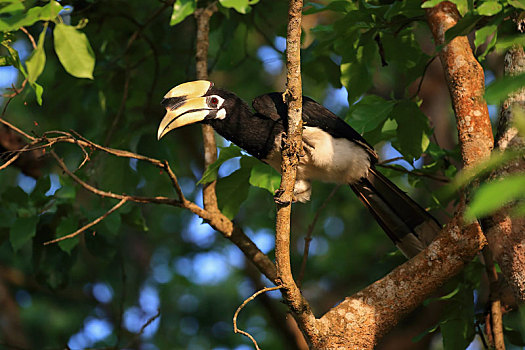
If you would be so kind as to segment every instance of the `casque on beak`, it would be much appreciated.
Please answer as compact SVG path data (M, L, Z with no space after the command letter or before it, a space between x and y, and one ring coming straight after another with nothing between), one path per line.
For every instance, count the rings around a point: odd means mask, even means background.
M170 131L176 128L186 125L196 123L205 119L211 109L208 106L204 96L213 86L212 82L201 80L181 84L171 89L164 97L162 104L167 111L158 128L157 136L159 140Z

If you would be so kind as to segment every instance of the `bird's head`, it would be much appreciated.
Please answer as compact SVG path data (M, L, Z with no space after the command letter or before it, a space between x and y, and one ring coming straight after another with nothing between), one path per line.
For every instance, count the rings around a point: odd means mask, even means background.
M162 104L166 109L166 113L159 126L157 135L159 139L173 129L186 125L205 121L211 119L223 119L226 117L225 98L219 95L221 90L215 89L212 82L201 80L187 82L179 85L171 89L164 97Z

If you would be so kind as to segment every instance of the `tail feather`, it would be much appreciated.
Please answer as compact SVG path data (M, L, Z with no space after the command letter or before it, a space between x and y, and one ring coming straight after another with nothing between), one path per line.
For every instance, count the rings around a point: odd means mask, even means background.
M426 211L387 178L375 169L371 168L367 176L356 183L350 185L353 190L362 202L369 210L386 233L403 253L408 257L413 257L427 246L439 232L441 227L437 220Z

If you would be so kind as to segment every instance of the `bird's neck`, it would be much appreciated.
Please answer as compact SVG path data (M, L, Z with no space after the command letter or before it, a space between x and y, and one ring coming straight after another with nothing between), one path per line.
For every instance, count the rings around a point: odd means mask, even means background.
M246 104L245 102L239 99L238 103L235 103L233 108L230 108L225 119L212 119L207 121L221 136L239 146L253 156L263 160L274 146L275 136L283 131L282 123L273 121L273 120L255 115Z

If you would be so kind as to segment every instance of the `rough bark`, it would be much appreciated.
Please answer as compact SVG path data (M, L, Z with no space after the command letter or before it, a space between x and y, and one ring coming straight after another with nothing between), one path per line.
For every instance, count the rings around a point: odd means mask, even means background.
M208 80L208 66L207 62L209 43L209 24L211 16L217 11L217 7L216 3L212 3L208 7L195 10L195 16L197 25L196 40L196 77L200 80ZM202 128L204 152L204 167L205 169L217 160L217 150L214 131L211 126L202 124ZM217 198L215 189L216 185L215 181L203 185L203 200L204 208L209 211L218 212Z
M455 38L441 49L439 56L444 70L456 117L456 123L464 166L469 167L473 164L489 157L493 146L492 130L486 103L483 98L484 92L484 73L481 66L474 56L467 37L461 36ZM460 18L459 12L454 4L449 2L442 2L432 8L426 10L427 19L435 41L436 45L445 45L445 32L456 24Z
M287 89L284 95L288 104L288 128L282 151L282 159L281 172L282 176L277 205L275 252L278 281L282 286L283 298L290 308L300 328L309 338L316 333L315 318L308 303L303 297L292 275L290 259L290 224L291 210L297 167L302 150L302 87L300 65L301 23L303 0L290 0L289 4L286 53L287 61Z
M513 208L513 203L507 205L490 217L483 220L483 227L493 255L494 259L499 265L505 278L514 291L515 296L519 302L525 302L525 217L512 217L510 214ZM525 113L525 88L514 93L505 100L502 106L498 122L498 129L496 146L499 151L525 151L525 140L518 134L518 130L513 126L512 122L516 109ZM505 74L514 75L525 72L525 53L522 47L514 47L505 55ZM495 179L518 173L523 173L525 169L525 159L516 159L497 170L490 176Z
M447 280L461 271L465 266L485 244L485 239L477 223L464 228L461 218L461 207L455 218L447 224L438 238L426 249L414 258L394 270L385 277L343 301L324 315L319 321L319 325L322 335L319 343L314 345L319 348L373 349L380 338Z

